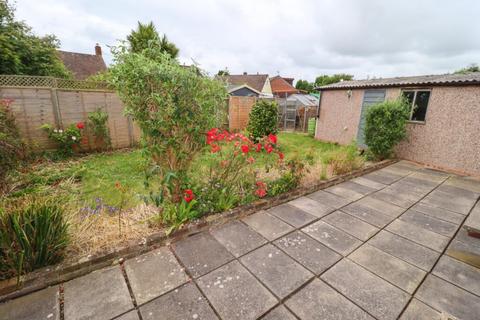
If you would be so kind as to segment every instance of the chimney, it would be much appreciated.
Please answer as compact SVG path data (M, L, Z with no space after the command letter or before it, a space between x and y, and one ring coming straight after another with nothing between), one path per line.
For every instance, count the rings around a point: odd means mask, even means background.
M101 46L97 43L96 42L95 49L95 55L100 56L102 56L102 51Z
M243 72L243 75L247 75L247 72Z

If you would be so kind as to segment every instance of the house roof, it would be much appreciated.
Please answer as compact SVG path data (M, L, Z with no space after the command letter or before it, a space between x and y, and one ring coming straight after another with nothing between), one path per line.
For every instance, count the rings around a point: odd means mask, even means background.
M106 70L106 65L103 59L102 55L90 54L78 53L74 52L70 52L58 50L58 54L60 58L68 70L70 70L73 74L75 79L79 80L83 80L90 76Z
M275 77L270 78L270 82L273 94L280 93L298 93L299 91L283 78L279 76L275 76Z
M267 74L244 74L240 75L235 75L221 76L220 78L227 82L227 86L238 86L246 84L257 91L261 92L262 91L266 81L268 78Z
M365 80L359 80L343 81L315 88L318 90L341 89L367 88L384 87L415 86L431 86L454 85L465 85L480 84L480 72L471 72L473 73L461 74L451 74L435 75L417 76L405 77L385 78Z
M228 85L227 89L229 94L243 88L246 88L252 91L253 92L257 93L259 96L261 93L261 92L253 88L246 84L241 84L243 85Z

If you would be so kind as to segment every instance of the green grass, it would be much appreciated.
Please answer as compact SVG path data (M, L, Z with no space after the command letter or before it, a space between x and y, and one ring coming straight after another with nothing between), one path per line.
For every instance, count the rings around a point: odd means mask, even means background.
M24 175L25 185L16 192L17 195L28 194L34 194L41 191L48 192L56 188L62 188L62 181L67 180L74 181L73 195L68 197L69 201L75 201L77 206L95 206L97 199L101 199L106 204L115 206L120 202L121 196L119 191L114 187L117 181L127 188L127 205L132 206L142 201L140 196L147 193L144 186L144 160L140 150L134 150L100 154L93 154L80 159L76 159L72 161L56 162L43 164ZM310 136L296 133L280 133L278 136L281 149L287 160L296 157L306 161L310 164L316 163L331 152L340 150L344 147L332 143L328 143L316 140ZM200 168L204 161L208 161L208 155L200 155L195 164L197 169L192 170L193 174L202 174ZM258 166L262 165L262 159L258 159Z

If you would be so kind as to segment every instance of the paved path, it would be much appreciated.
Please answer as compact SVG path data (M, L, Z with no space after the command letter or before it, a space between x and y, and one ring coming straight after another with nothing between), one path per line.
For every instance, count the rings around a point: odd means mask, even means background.
M127 261L123 265L103 269L73 280L0 305L0 319L116 319L121 320L178 319L277 319L447 319L447 314L460 319L478 319L480 315L480 270L452 257L463 251L480 253L480 240L468 237L461 226L480 197L480 182L418 167L408 162L403 161L383 169L295 200L263 212L258 212L239 221L234 221ZM62 316L58 304L61 287L64 301Z

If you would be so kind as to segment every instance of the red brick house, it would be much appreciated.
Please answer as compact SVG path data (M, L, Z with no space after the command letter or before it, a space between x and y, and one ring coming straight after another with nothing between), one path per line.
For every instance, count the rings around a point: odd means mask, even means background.
M60 58L66 67L67 69L71 71L75 79L79 80L83 80L87 78L100 72L106 71L107 69L106 65L103 59L102 50L98 43L97 43L95 47L95 54L89 54L73 52L69 52L60 50L57 51Z

